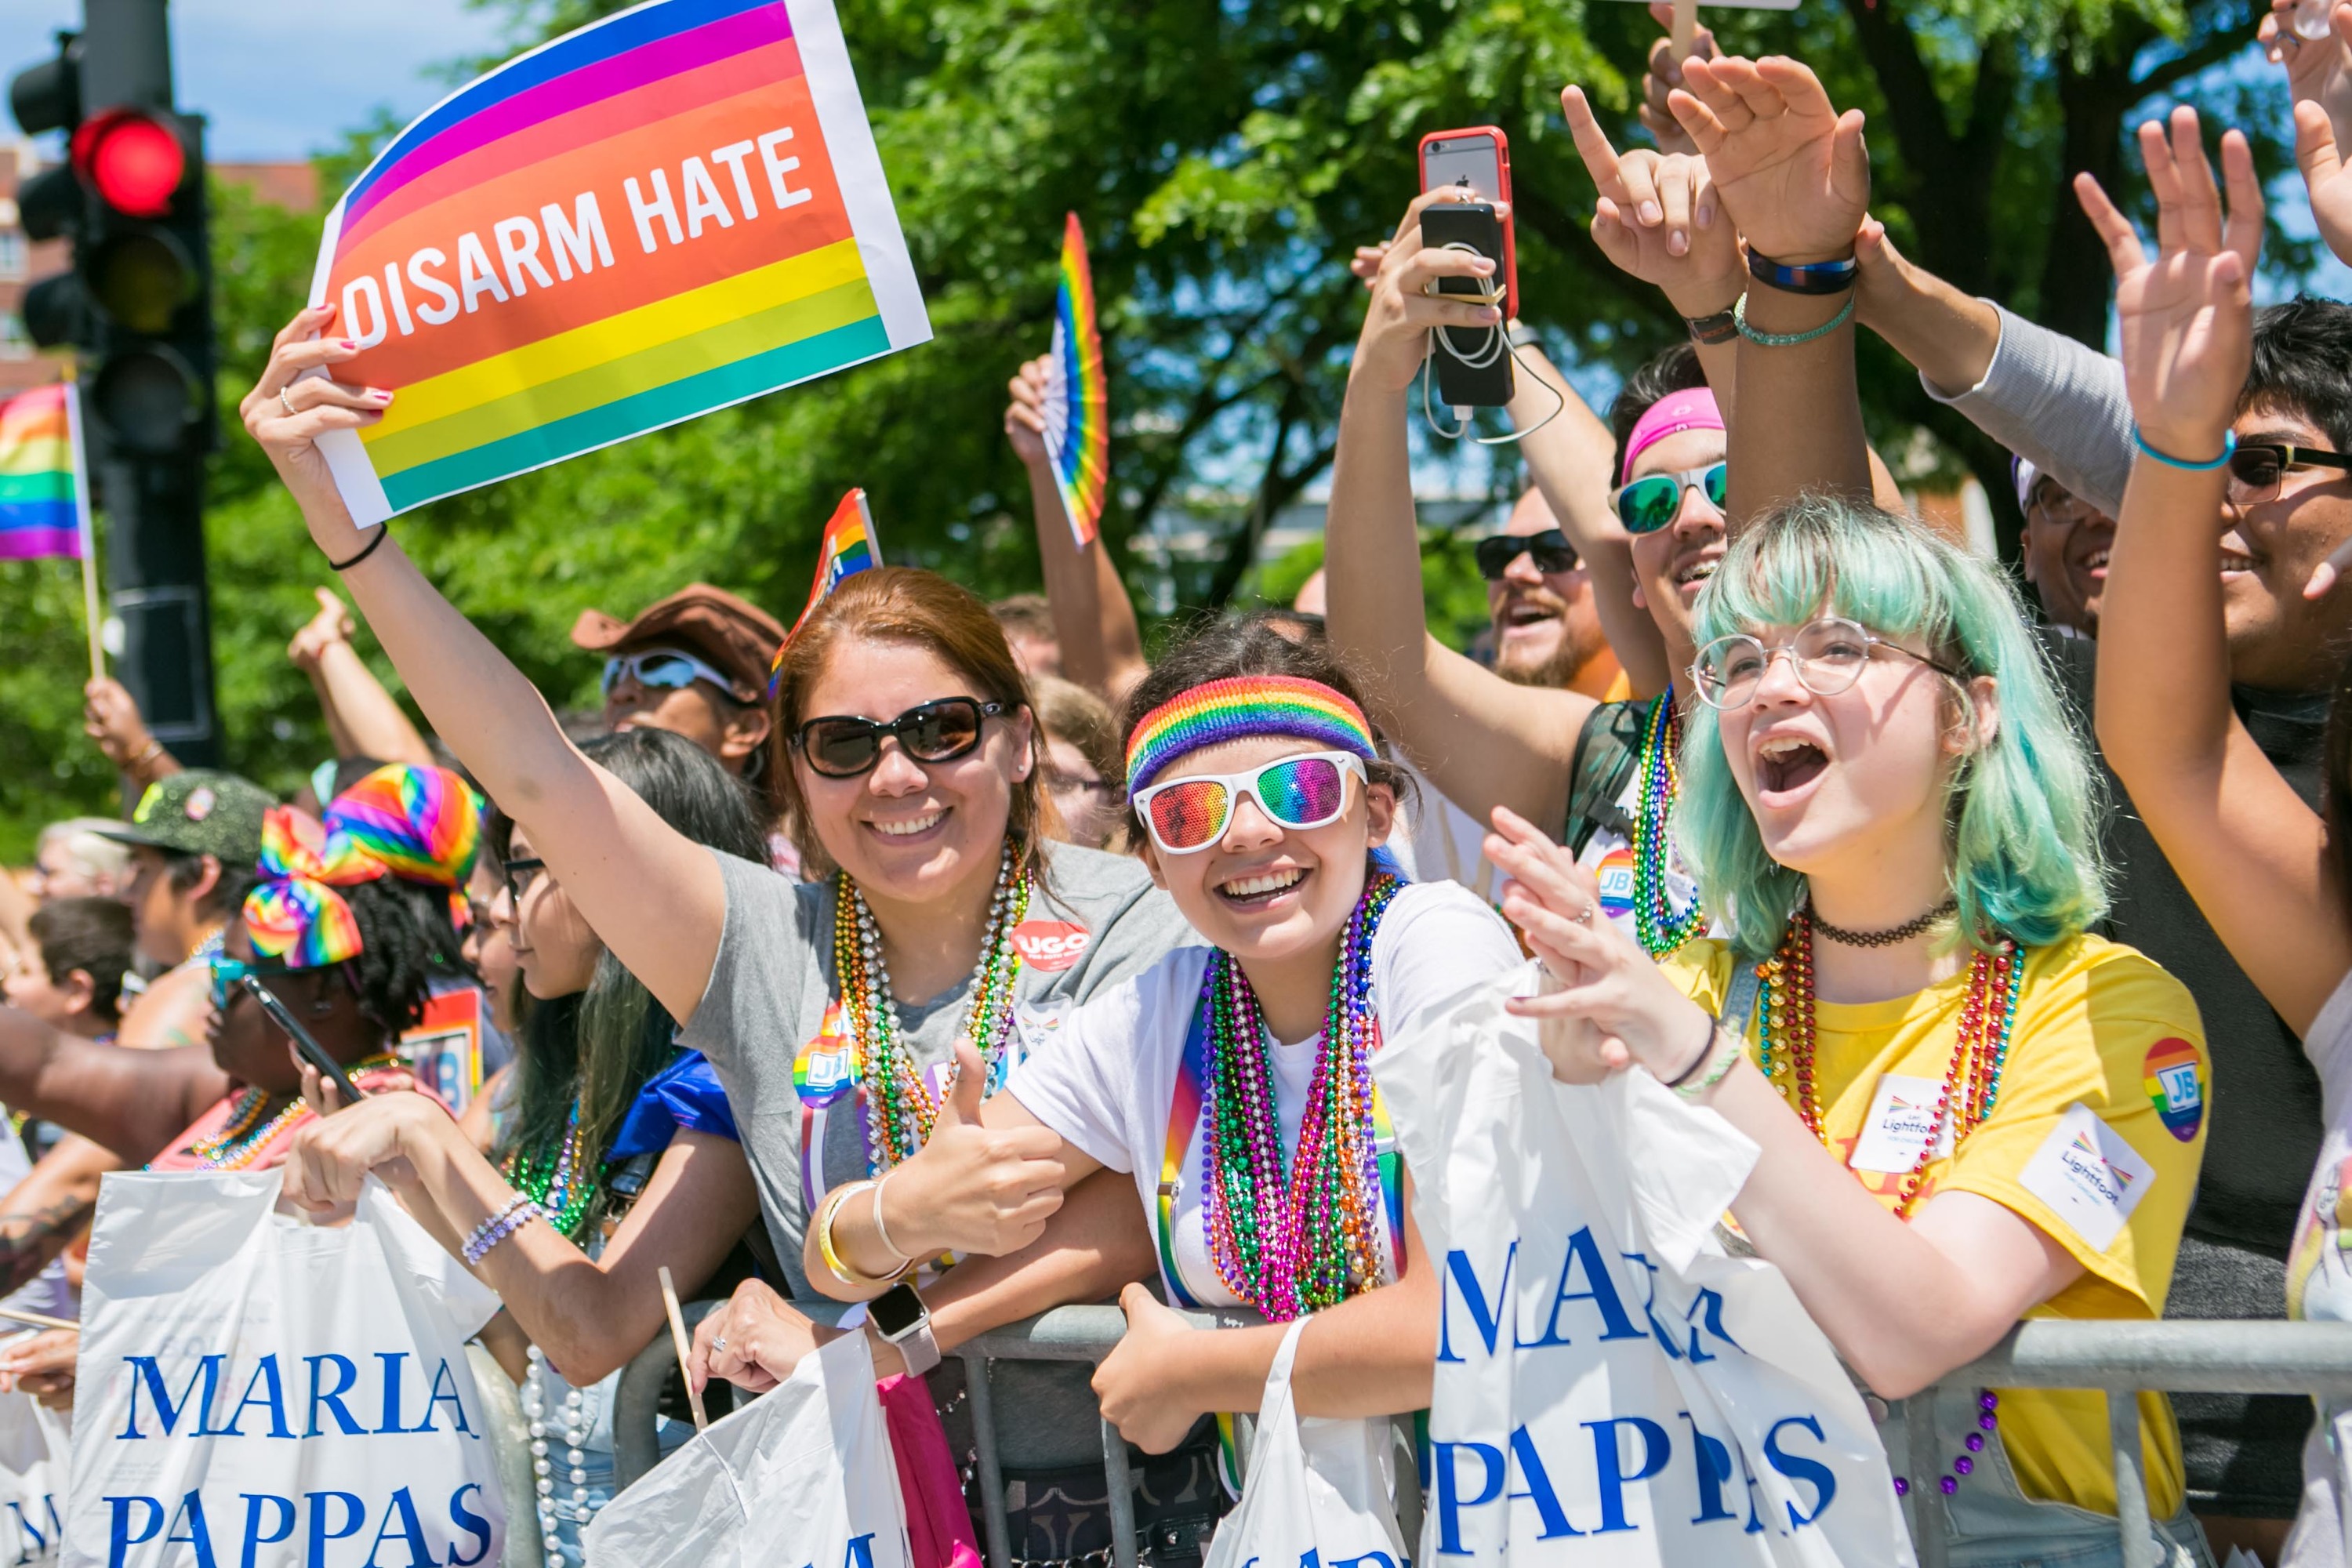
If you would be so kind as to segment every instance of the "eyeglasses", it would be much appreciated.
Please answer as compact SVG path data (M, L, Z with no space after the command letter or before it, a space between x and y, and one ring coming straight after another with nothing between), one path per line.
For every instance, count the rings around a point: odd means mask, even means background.
M1725 506L1727 487L1727 462L1718 462L1710 466L1648 476L1612 490L1609 502L1629 534L1650 534L1669 526L1679 515L1686 490L1698 488L1718 511Z
M1283 827L1300 830L1319 827L1338 819L1346 811L1346 779L1351 772L1360 781L1368 778L1362 759L1351 753L1332 752L1289 756L1239 773L1191 775L1154 784L1135 797L1135 806L1159 847L1167 853L1181 855L1204 850L1223 837L1240 797L1252 796L1267 817Z
M233 997L236 994L245 979L258 973L251 964L216 952L209 957L210 988L211 999L215 1011L226 1013Z
M2290 470L2326 468L2340 471L2352 470L2352 456L2326 450L2267 443L2239 444L2229 457L2228 499L2238 504L2255 504L2277 498L2285 474Z
M603 696L609 699L624 674L629 676L640 688L675 689L687 688L698 679L708 681L732 699L734 680L702 659L676 649L657 648L629 655L615 655L606 659L600 686Z
M1003 715L1007 705L957 696L930 701L909 709L887 722L855 716L829 716L812 719L801 726L791 742L820 775L836 778L856 777L871 770L878 762L884 739L896 735L908 755L919 762L945 763L969 754L981 742L984 719Z
M516 858L505 861L502 868L502 877L512 906L517 910L537 879L544 870L544 859L533 858Z
M1538 572L1556 574L1575 570L1581 564L1580 554L1562 531L1555 527L1527 536L1505 534L1480 539L1473 548L1480 575L1489 582L1500 580L1522 552L1530 554Z
M1873 634L1855 622L1840 617L1824 617L1801 627L1788 642L1769 647L1757 637L1737 633L1716 639L1700 650L1690 671L1699 695L1709 706L1727 711L1744 707L1754 698L1773 658L1784 652L1791 658L1800 682L1815 696L1832 696L1852 688L1876 647L1907 657L1955 680L1965 680L1961 672L1929 656L1916 652Z

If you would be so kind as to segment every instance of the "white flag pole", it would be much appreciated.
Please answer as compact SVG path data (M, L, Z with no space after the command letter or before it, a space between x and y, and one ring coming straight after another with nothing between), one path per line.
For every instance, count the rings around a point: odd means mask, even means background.
M89 470L79 403L76 361L68 359L65 368L65 398L84 594L86 627L91 679L106 679L105 657L102 639L100 599L97 581L97 559Z

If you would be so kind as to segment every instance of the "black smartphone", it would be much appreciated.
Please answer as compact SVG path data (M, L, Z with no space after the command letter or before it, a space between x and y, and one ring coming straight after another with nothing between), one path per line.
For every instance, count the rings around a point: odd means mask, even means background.
M289 1037L302 1058L336 1087L346 1107L364 1097L345 1070L257 977L247 973L242 980L243 984L268 1016Z
M1497 407L1508 405L1514 392L1513 366L1503 322L1489 328L1440 328L1432 345L1440 403L1454 407ZM1441 294L1478 297L1499 289L1506 256L1504 235L1492 206L1485 203L1438 203L1423 208L1421 219L1423 243L1426 247L1465 249L1495 261L1498 271L1485 279L1466 277L1441 279L1437 288Z

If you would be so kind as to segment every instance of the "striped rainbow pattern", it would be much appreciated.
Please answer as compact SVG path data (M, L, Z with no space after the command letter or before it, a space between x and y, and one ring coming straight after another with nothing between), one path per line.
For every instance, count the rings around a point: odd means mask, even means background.
M454 772L436 766L388 764L373 772L333 800L325 812L325 824L335 840L346 841L377 859L404 879L456 888L470 875L479 845L482 816L472 791Z
M844 496L827 522L821 538L817 565L809 598L772 658L768 695L772 701L777 693L784 654L793 637L818 606L844 579L882 564L865 490L857 487Z
M1096 539L1108 489L1109 442L1107 374L1084 231L1075 212L1067 215L1062 252L1045 415L1045 440L1067 516L1080 548Z
M924 341L929 331L829 0L653 0L527 52L453 94L403 132L350 189L329 219L312 301L341 307L329 329L365 347L338 376L396 393L382 422L325 444L341 488L362 524L457 491L534 468Z
M1143 790L1174 758L1204 747L1250 736L1282 735L1312 741L1374 761L1378 755L1370 727L1361 710L1341 693L1319 682L1295 677L1264 675L1230 678L1194 687L1150 711L1135 727L1127 748L1129 795Z
M78 472L72 426L72 388L61 383L27 391L0 405L0 559L79 558L83 553L79 515L82 484Z

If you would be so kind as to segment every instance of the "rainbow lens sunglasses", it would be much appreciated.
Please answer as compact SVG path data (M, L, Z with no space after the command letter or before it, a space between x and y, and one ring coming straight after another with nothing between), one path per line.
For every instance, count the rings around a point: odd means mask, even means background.
M1673 522L1681 510L1685 490L1698 488L1718 511L1724 507L1727 491L1727 463L1720 461L1703 468L1647 476L1611 491L1610 503L1628 533L1639 535L1658 531Z
M1189 854L1208 848L1223 837L1239 799L1248 795L1273 822L1286 828L1302 830L1322 826L1338 819L1346 812L1348 775L1369 782L1362 758L1348 752L1318 752L1285 757L1249 771L1224 774L1193 774L1154 784L1135 796L1134 805L1160 849L1171 854Z

